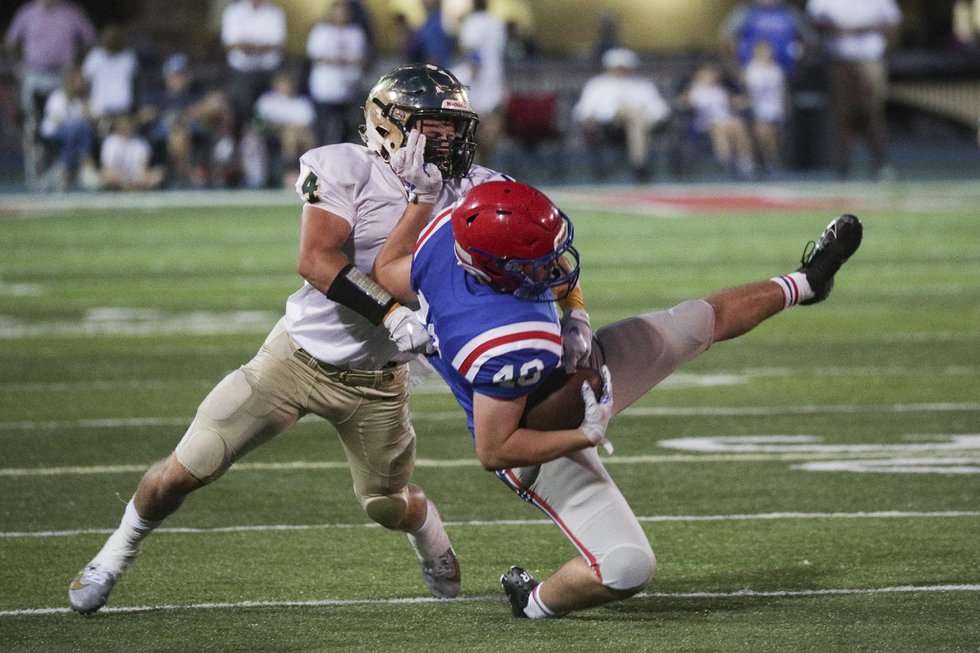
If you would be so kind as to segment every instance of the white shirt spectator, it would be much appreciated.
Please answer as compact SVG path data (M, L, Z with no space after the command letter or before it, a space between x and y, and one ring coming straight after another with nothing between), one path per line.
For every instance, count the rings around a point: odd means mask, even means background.
M312 127L316 119L316 113L313 103L308 97L300 95L288 96L274 91L270 91L260 96L256 104L256 114L269 124L282 127Z
M780 66L774 62L752 61L745 68L745 84L750 100L753 116L758 120L766 122L778 123L783 121L785 117L785 95L786 89L785 74Z
M720 85L695 84L691 87L688 98L695 114L695 124L697 129L706 130L713 124L730 120L733 116L730 105L728 93L725 88Z
M887 47L887 40L883 32L883 28L897 25L901 20L901 11L894 0L807 0L806 13L816 22L828 21L845 31L828 37L826 45L830 54L835 58L850 61L868 61L882 59Z
M255 6L251 0L239 0L226 7L222 14L221 40L226 47L244 43L255 45L276 46L274 50L251 54L241 48L233 47L228 51L227 60L230 67L241 72L260 71L269 71L278 67L282 59L281 49L285 44L287 33L285 15L280 6L264 1Z
M98 45L88 52L82 64L82 72L90 84L90 107L93 117L98 118L103 116L129 112L133 106L133 83L139 67L135 53L129 49L118 52L112 52Z
M137 136L127 137L117 133L111 133L104 139L100 153L100 161L103 169L112 171L114 178L131 185L141 185L146 178L151 154L150 145L143 139Z
M49 95L44 108L43 117L40 128L41 134L46 138L51 138L61 125L72 120L87 119L89 114L87 99L76 97L70 97L63 89L57 88Z
M464 55L462 64L457 68L461 76L460 81L469 86L469 98L473 108L478 114L493 111L502 104L505 93L505 60L507 44L507 30L502 20L488 11L475 11L465 17L460 27L458 45Z
M323 22L314 26L308 35L306 53L312 63L309 81L309 88L312 98L318 103L339 104L350 102L360 91L358 86L368 47L366 36L362 28L355 24L339 25Z
M654 83L648 79L635 75L623 77L605 73L593 78L586 82L579 100L573 108L573 115L578 122L592 121L603 123L613 122L622 107L630 107L643 112L652 125L665 120L670 113L670 109Z

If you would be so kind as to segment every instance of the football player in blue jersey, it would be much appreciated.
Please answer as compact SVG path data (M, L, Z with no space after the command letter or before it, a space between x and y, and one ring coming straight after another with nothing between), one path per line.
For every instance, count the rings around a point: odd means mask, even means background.
M861 244L862 226L855 216L843 215L831 223L794 273L721 291L667 309L631 317L589 333L583 323L580 333L596 345L583 349L576 364L602 371L604 386L597 400L587 383L581 388L585 417L577 428L542 431L524 426L529 396L573 354L563 350L562 330L554 301L560 298L581 310L581 294L574 292L580 267L571 220L537 189L512 181L492 181L470 189L457 204L431 218L431 198L437 195L441 180L423 159L425 137L414 131L391 163L397 174L415 185L417 202L407 210L375 260L374 275L381 285L402 301L419 300L421 316L439 353L430 359L466 412L479 460L520 496L547 514L580 552L541 583L520 567L514 567L501 578L515 617L549 618L629 597L644 588L653 576L656 558L640 524L600 460L595 446L604 443L608 420L713 343L739 336L790 305L821 302L830 292L836 272Z

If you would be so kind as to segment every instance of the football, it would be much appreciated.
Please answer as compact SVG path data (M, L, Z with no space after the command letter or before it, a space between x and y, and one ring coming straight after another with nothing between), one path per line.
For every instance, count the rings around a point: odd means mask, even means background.
M584 404L581 392L582 381L588 382L598 400L602 386L602 376L599 371L589 368L577 368L574 373L568 373L561 369L555 370L545 379L544 383L532 392L528 397L521 423L522 427L538 430L561 430L578 428L584 417Z

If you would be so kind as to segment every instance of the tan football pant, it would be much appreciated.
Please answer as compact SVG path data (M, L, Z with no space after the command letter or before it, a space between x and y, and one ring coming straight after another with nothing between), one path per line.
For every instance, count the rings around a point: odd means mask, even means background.
M631 590L647 585L655 570L655 556L638 520L602 464L596 449L592 447L544 464L498 472L498 476L523 498L545 512L565 534L593 569L604 585L617 590ZM714 310L704 301L692 299L666 311L650 313L616 322L596 331L591 364L597 369L603 364L608 365L612 376L615 410L620 412L685 363L698 356L710 346L714 327Z
M176 457L195 478L207 482L217 479L236 461L250 451L278 435L309 412L322 417L336 428L346 453L352 474L355 493L371 518L387 527L399 522L407 503L407 486L414 467L415 435L409 419L407 384L409 374L407 364L374 371L342 371L319 364L292 342L280 320L252 360L224 378L202 402L193 421L175 451Z

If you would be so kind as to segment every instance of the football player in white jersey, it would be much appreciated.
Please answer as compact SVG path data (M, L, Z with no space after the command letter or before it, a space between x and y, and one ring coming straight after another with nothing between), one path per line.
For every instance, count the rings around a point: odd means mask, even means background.
M794 273L724 290L664 310L646 313L599 328L585 366L602 371L604 389L597 400L587 382L581 388L584 417L577 429L548 422L549 431L527 427L531 395L561 369L560 323L549 301L577 283L578 265L571 221L541 193L523 184L507 181L483 184L469 192L459 204L443 211L430 223L407 212L376 258L375 274L380 283L406 302L416 296L439 355L432 361L465 411L479 460L522 498L544 512L564 532L579 553L542 582L516 565L500 578L516 618L554 617L633 596L650 582L656 567L655 556L642 527L597 454L596 445L604 444L608 421L682 365L718 342L742 335L766 319L797 303L811 304L827 298L839 268L860 246L863 225L855 216L845 215L833 220ZM422 158L402 150L393 165L432 193L439 181L425 174ZM406 151L426 139L412 132Z
M192 423L172 454L148 468L126 508L119 527L71 583L68 594L71 607L81 613L93 612L104 606L113 587L135 560L145 538L195 490L217 479L243 454L272 439L310 412L330 421L338 432L350 464L355 491L368 517L385 527L406 532L422 566L422 577L434 597L454 598L460 590L460 567L434 504L410 480L414 468L415 438L408 411L408 359L430 347L428 335L416 316L368 278L378 250L403 213L423 207L426 212L453 204L468 190L483 182L507 178L487 168L472 165L478 116L471 110L465 89L451 73L436 66L419 64L399 67L382 77L368 95L362 132L365 145L335 144L313 149L302 156L296 189L303 201L298 270L306 283L287 299L284 317L277 323L254 358L222 380L202 402ZM428 196L395 174L390 164L413 129L428 136L427 170L439 180L439 192Z

